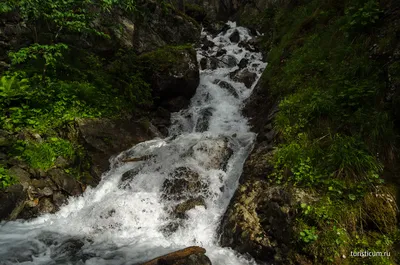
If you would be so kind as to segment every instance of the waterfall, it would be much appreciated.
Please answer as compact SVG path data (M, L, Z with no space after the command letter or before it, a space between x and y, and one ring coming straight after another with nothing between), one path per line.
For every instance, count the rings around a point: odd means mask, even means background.
M0 225L0 264L66 264L109 265L138 264L172 251L195 245L204 247L214 265L256 264L252 259L242 256L230 249L219 247L217 229L220 221L238 184L244 162L251 149L255 136L250 130L247 119L240 114L244 101L250 96L255 83L248 87L234 76L244 71L258 79L266 65L262 60L262 55L232 41L232 33L244 43L252 38L249 30L229 22L229 29L214 37L204 32L202 37L215 44L207 50L199 48L197 53L199 61L206 62L200 74L200 85L188 108L172 115L172 124L169 130L169 137L162 139L158 138L139 144L111 159L111 169L103 175L102 180L97 187L87 189L82 196L70 198L67 204L54 214L46 214L32 220L7 222ZM245 62L240 71L237 62ZM131 162L125 162L130 158L138 158Z

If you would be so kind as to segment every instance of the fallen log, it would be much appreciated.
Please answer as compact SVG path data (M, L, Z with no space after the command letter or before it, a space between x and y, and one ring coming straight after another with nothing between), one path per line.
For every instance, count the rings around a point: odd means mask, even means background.
M130 162L135 162L144 161L149 159L155 156L147 155L145 156L133 158L130 158L124 159L121 161L125 163Z
M191 255L203 255L206 253L206 249L197 246L193 246L187 248L170 253L163 256L158 257L152 260L142 264L143 265L151 265L172 264L170 265L177 264L184 264L186 263L181 263ZM207 262L203 264L212 264ZM199 265L201 265L204 263L199 263ZM209 261L208 257L207 260Z

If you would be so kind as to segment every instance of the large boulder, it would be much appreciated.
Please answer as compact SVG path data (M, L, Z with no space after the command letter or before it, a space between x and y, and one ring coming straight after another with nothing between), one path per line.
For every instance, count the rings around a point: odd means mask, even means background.
M145 15L143 19L137 21L133 38L133 45L135 50L139 53L148 52L166 45L176 45L186 43L194 43L199 41L201 28L194 20L183 13L170 6L163 7L155 1L146 1L142 8L148 12L147 16Z
M233 72L232 77L234 81L243 83L247 88L251 88L254 83L257 79L257 74L253 72L251 72L246 68L237 72Z
M171 111L176 111L189 105L191 99L195 93L200 80L197 59L195 50L190 46L168 46L142 55L141 54L140 59L143 65L149 66L148 75L151 76L151 83L155 104L163 107ZM173 103L180 103L178 104L171 104L171 99Z
M198 197L200 193L201 193L207 189L208 184L202 181L199 174L195 171L187 167L179 167L169 174L169 178L163 183L163 198L170 200L176 200L176 201L192 199Z
M70 130L69 137L78 137L87 151L89 157L91 161L91 173L95 180L95 181L99 181L102 173L109 169L109 160L110 156L115 155L141 142L152 139L160 135L158 131L152 126L150 122L145 120L119 119L95 118L88 119L78 119L74 128L75 132ZM78 135L71 136L75 133Z
M233 155L233 150L229 147L228 143L228 139L224 138L219 138L217 139L204 139L199 141L193 146L191 150L192 154L191 154L194 158L198 158L198 161L201 161L200 164L202 166L206 169L225 169L227 165L229 158Z

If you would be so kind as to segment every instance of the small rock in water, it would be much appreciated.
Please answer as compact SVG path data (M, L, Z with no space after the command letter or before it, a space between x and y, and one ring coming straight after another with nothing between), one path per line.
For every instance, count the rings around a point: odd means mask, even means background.
M200 61L200 66L201 70L203 70L207 69L207 62L208 62L207 58L202 58Z
M238 43L240 40L240 35L238 30L235 30L230 36L229 38L231 42L236 43Z
M257 74L249 71L248 69L244 69L244 70L238 72L233 78L234 81L244 83L247 88L251 88L251 87L256 80L257 78Z
M222 61L225 62L226 65L231 68L236 66L237 65L237 61L235 57L231 55L226 55L222 57Z
M204 109L200 112L200 117L197 122L196 127L196 132L206 132L209 126L209 121L213 114L214 109L211 107Z
M225 49L221 49L219 50L218 50L215 56L218 57L219 57L226 54L227 52L227 50Z
M239 63L238 65L240 69L242 69L246 67L247 67L247 66L249 62L249 60L245 58L243 58Z
M227 90L229 92L236 98L239 98L239 96L234 87L229 83L225 81L222 81L218 79L216 80L215 80L214 84L216 84L220 87Z
M205 40L204 41L202 46L201 49L206 51L215 46L215 43L207 39Z
M186 212L196 207L197 206L202 206L206 207L206 204L204 198L200 197L196 197L198 198L192 198L182 203L178 204L175 208L174 213L178 218L183 219L187 218Z

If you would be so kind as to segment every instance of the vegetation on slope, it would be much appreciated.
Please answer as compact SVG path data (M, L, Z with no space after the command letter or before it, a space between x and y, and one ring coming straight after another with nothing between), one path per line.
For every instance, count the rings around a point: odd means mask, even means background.
M398 171L398 130L394 123L399 96L388 81L388 75L395 77L400 75L396 60L393 55L399 33L398 12L394 2L371 0L304 0L291 3L287 6L272 7L255 20L262 21L264 30L271 30L265 35L264 46L269 51L268 58L269 64L262 78L262 86L280 100L279 111L275 119L275 127L280 136L280 143L269 162L274 164L274 172L267 177L273 183L296 186L306 189L317 198L313 203L301 205L295 226L295 244L301 252L316 264L394 264L396 250L395 246L400 237L397 219L398 211L395 197L396 185L391 184ZM366 259L350 257L351 251L368 251L391 252L391 257L374 257Z
M109 30L98 22L105 18L113 17L115 12L126 13L128 17L135 15L139 17L148 13L133 0L91 0L87 1L71 0L20 1L8 0L0 3L0 16L16 16L28 29L27 43L8 52L10 67L5 71L0 73L0 129L8 135L24 134L28 137L7 144L9 155L25 161L33 168L46 170L50 168L58 156L74 160L83 160L82 148L77 141L73 143L61 138L60 131L77 118L106 117L116 117L139 112L150 108L153 103L150 72L159 67L165 67L174 57L174 51L181 47L173 47L157 51L157 57L137 55L134 50L116 50L111 54L104 54L99 50L82 46L85 40L99 44L106 43L110 38ZM9 175L5 164L0 169L0 189L15 183L15 178ZM163 9L174 8L159 0ZM108 27L120 28L119 21ZM168 59L168 62L159 63L163 59Z

